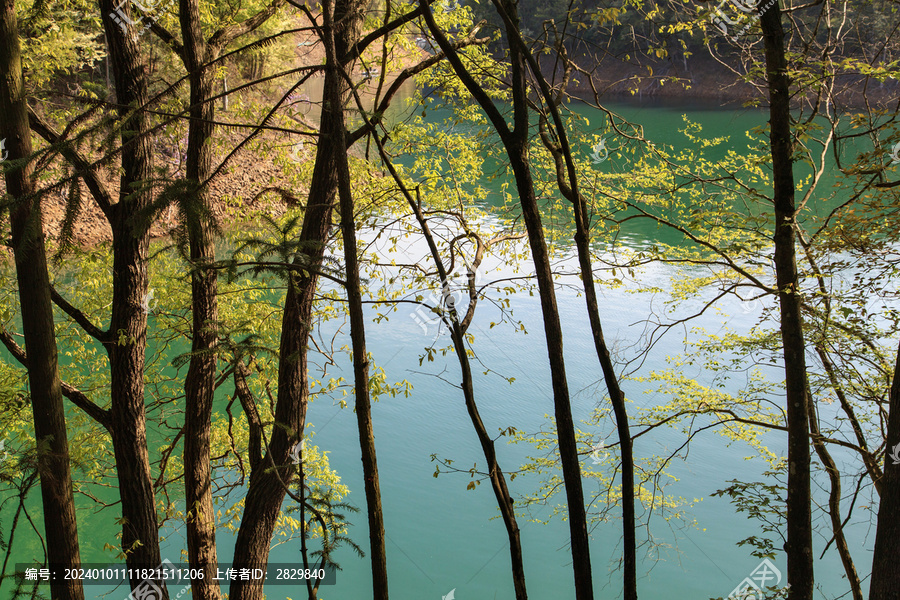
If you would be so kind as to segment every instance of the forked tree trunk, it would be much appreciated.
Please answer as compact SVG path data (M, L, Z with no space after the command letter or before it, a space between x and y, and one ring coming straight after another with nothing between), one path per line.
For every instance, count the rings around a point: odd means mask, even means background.
M861 585L844 531L840 502L841 498L841 480L839 468L830 453L818 426L819 416L810 404L809 424L813 447L829 478L830 484L828 506L828 512L832 527L834 543L840 557L850 589L852 600L863 600ZM808 392L810 400L812 395Z
M506 479L497 459L494 441L489 434L478 409L474 393L474 380L465 342L465 336L467 325L460 322L458 314L454 314L450 329L455 352L461 368L462 388L467 411L481 445L493 491L506 529L509 542L512 577L517 600L527 600L527 593L521 537L515 513L514 500L508 488ZM423 214L416 203L409 202L427 239L431 252L439 273L443 290L448 284L448 276ZM472 296L470 303L478 301Z
M620 386L610 354L604 338L593 277L592 261L590 251L590 236L585 201L576 190L574 204L576 227L575 241L578 251L580 268L591 330L596 352L600 363L615 418L622 465L621 479L622 483L623 541L623 588L625 600L637 600L636 529L633 443L630 434L625 395Z
M215 61L231 42L264 24L285 1L273 0L269 5L236 26L228 26L212 35L209 41L204 40L198 0L179 0L179 14L183 43L182 59L188 74L190 92L188 144L186 166L186 179L194 184L197 194L190 199L189 216L185 225L188 235L192 273L192 354L185 382L186 411L184 456L186 500L188 511L186 522L189 561L192 568L204 570L205 577L191 581L194 600L218 600L222 594L215 576L217 571L216 526L212 494L210 437L217 361L213 351L217 343L218 314L216 270L205 268L215 262L214 228L209 182L212 173L213 157Z
M516 517L513 498L508 489L505 477L497 459L494 441L490 436L480 415L474 395L474 383L469 357L466 352L465 337L478 298L470 282L470 306L461 322L455 308L454 322L450 328L452 339L461 370L462 386L466 408L481 445L493 490L509 538L512 576L517 600L527 600L527 593L521 539ZM378 149L381 159L406 199L419 224L427 243L444 290L448 284L448 274L442 262L439 250L421 208L409 191L377 136L373 135L372 139ZM372 121L364 116L369 131L376 131ZM479 257L473 269L481 262ZM358 99L358 107L363 107Z
M776 278L779 294L781 335L783 346L786 392L788 439L787 541L786 546L788 581L790 585L789 600L812 600L814 587L814 573L812 539L810 478L810 454L807 371L796 258L796 236L794 227L797 211L795 206L790 105L790 79L788 74L780 6L778 1L761 15L770 103L770 138L773 172L773 195L775 219L774 245Z
M513 168L532 255L542 308L542 313L550 365L559 452L565 486L575 587L575 599L580 600L593 600L592 579L584 497L575 431L565 370L562 333L550 261L528 161L525 139L506 147Z
M448 59L457 75L485 112L502 141L512 168L529 241L539 292L552 381L559 453L562 468L567 505L576 600L593 600L590 554L585 505L576 438L565 369L562 333L551 266L528 157L528 147L530 132L527 77L524 57L517 45L511 43L509 54L513 112L513 125L511 129L490 98L467 70L434 19L430 11L426 8L425 19L429 29ZM517 4L508 0L502 0L499 4L510 20L506 27L518 27ZM424 9L428 0L419 0Z
M15 261L24 336L28 360L27 367L36 441L38 451L37 466L40 480L47 558L50 563L61 568L77 568L81 566L65 418L58 367L58 356L40 202L34 195L34 162L30 161L8 170L5 175L7 193L18 202L10 210L12 245ZM0 112L3 116L0 138L6 141L6 162L26 159L32 154L32 148L18 27L13 0L0 0L0 81ZM51 586L51 599L56 600L84 600L84 592L80 579L58 578Z
M279 478L287 484L291 471L288 459L292 446L302 438L309 396L308 357L309 338L313 304L318 277L316 272L322 264L327 239L331 229L331 220L337 188L338 154L345 152L343 108L348 96L348 85L337 69L328 69L324 75L323 101L316 158L300 238L305 244L303 263L311 268L301 274L291 272L283 313L275 422L269 445L272 460L277 465L285 467L280 474L269 469L260 469L252 474L235 547L234 566L264 567L267 563L272 534L285 494ZM367 0L337 0L334 6L333 21L336 55L341 67L350 47L359 37ZM262 582L234 580L230 585L229 600L262 600ZM271 464L268 455L262 464Z
M590 225L586 200L579 190L578 177L564 123L558 109L558 103L541 71L540 66L520 35L516 35L516 41L538 84L556 131L555 141L542 130L542 140L552 156L555 164L558 186L563 196L572 203L575 223L574 239L577 250L581 277L594 345L601 366L615 419L622 463L622 475L623 585L624 600L637 600L636 530L633 444L630 433L625 395L621 388L603 333L594 279L592 263ZM563 47L563 58L567 60Z

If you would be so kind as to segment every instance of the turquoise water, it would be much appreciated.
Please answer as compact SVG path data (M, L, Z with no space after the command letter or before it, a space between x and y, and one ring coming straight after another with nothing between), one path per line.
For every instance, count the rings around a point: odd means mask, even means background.
M425 347L434 342L436 329L423 333L403 305L387 321L367 326L368 347L377 365L384 368L390 381L409 380L414 386L410 397L384 398L372 408L385 515L391 597L397 600L440 599L454 589L458 600L508 600L514 598L505 532L488 483L468 492L467 474L443 474L435 479L432 453L468 469L474 462L483 468L483 458L456 383L459 377L456 357L437 355L434 362L418 363ZM669 522L659 515L642 514L639 593L645 599L697 600L726 596L761 562L735 543L758 532L756 524L736 513L726 499L708 497L730 479L761 480L766 465L761 459L745 460L754 450L705 432L693 440L686 461L674 461L667 470L678 478L665 491L697 502L686 513L697 525ZM484 300L469 331L475 335L475 392L488 431L511 426L528 433L547 428L553 409L538 297L520 293L511 300L515 316L525 324L527 334L504 325L489 328L499 313ZM519 514L529 594L533 598L567 598L573 593L567 524L556 517L547 526L528 519L546 517L549 508L533 508ZM583 299L571 288L580 284L575 277L559 280L558 298L565 335L565 356L575 419L585 421L604 398L604 389L589 333ZM351 410L319 398L308 411L316 446L329 452L330 463L351 490L349 501L364 510L352 517L351 537L366 550L368 545L356 418ZM637 354L648 315L663 299L628 293L627 288L600 287L601 314L608 342L626 361ZM596 599L620 598L621 583L616 564L621 552L618 508L611 509L611 519L592 530L592 556ZM321 589L322 600L371 599L369 562L343 549L336 558L343 568L334 587ZM621 105L618 110L645 125L646 136L657 143L679 144L682 107ZM757 110L692 109L690 114L712 135L735 134L734 147L745 147L743 131L766 120ZM726 315L710 311L693 323L715 333L727 325L744 331L759 314L745 311L733 300L721 303ZM855 523L847 530L860 574L868 573L873 540L864 509L857 508ZM634 452L641 457L669 453L684 441L676 431L660 429L638 438ZM832 548L817 565L817 578L827 598L845 592L839 560ZM651 351L640 372L665 367L665 355L682 353L683 331L671 333ZM508 445L500 437L497 458L507 473L519 467L534 450L526 444ZM674 270L657 264L635 272L639 284L666 286ZM624 387L633 409L665 401L665 397L643 393L647 386L631 382ZM300 540L275 547L269 560L285 564L299 560ZM176 563L184 542L178 531L170 531L162 555ZM305 598L303 589L267 587L269 598ZM539 481L522 475L509 485L514 493L533 492ZM657 231L638 228L626 238L635 246L655 240ZM615 441L612 421L595 426L581 425L584 431ZM225 531L219 533L219 559L230 561L234 541ZM829 524L819 516L816 555L824 546ZM346 362L329 371L329 376L353 377ZM771 450L784 451L784 440L774 434L767 439ZM511 384L496 374L483 375L480 362L515 382ZM697 368L685 375L707 381L710 377ZM782 552L772 561L784 574L786 566ZM334 346L350 342L346 325ZM597 487L593 480L585 480L588 494ZM336 324L328 324L322 336L329 337ZM442 336L437 345L446 346L450 338ZM410 251L423 257L423 245ZM703 299L683 307L686 313ZM116 526L105 528L111 539Z

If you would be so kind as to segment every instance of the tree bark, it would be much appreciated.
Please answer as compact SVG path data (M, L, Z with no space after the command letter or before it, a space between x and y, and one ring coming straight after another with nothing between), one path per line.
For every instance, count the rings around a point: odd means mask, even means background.
M196 196L188 200L197 204L189 210L194 216L185 223L190 247L192 298L192 353L184 386L185 394L184 459L186 513L186 535L190 568L204 571L205 577L191 581L192 596L197 600L218 600L221 596L219 584L215 579L218 564L216 544L216 524L211 485L211 455L210 436L215 384L216 358L213 352L217 342L218 315L216 270L204 268L215 261L215 256L208 185L202 185L211 174L215 107L210 99L214 94L214 70L208 65L207 46L203 38L198 0L181 0L179 5L185 63L190 86L189 127L185 178L196 186Z
M787 69L780 4L776 3L761 14L770 102L770 138L773 172L773 195L775 219L774 243L776 279L779 292L781 335L783 345L786 392L788 440L787 542L785 547L788 566L789 600L813 600L814 574L811 519L809 409L806 360L796 259L795 207L790 104L790 80Z
M215 63L222 52L232 41L262 25L284 4L284 0L274 0L266 7L238 24L231 24L217 31L208 41L204 39L198 0L180 0L179 9L183 46L181 56L188 74L190 92L188 144L186 166L186 179L194 184L196 193L184 207L192 273L192 354L185 382L186 409L184 454L186 503L189 508L186 521L188 553L191 567L203 570L206 577L192 581L192 593L197 600L217 600L221 595L218 583L214 578L217 568L216 527L211 485L210 436L215 386L216 358L213 352L218 340L218 311L216 270L206 268L215 262L214 234L216 230L210 199L209 179L212 174L215 107L214 101Z
M614 414L620 447L622 470L623 554L624 596L625 600L637 600L635 491L633 446L629 427L625 395L620 386L610 354L604 338L594 283L590 245L590 233L587 218L587 208L583 197L576 190L573 190L576 233L574 237L577 249L586 305L595 348L601 367Z
M323 85L323 101L316 158L300 238L305 245L302 263L311 267L301 275L291 271L288 286L283 314L275 421L268 452L263 462L287 467L290 450L302 438L309 396L307 357L313 302L318 279L317 272L322 263L326 242L331 229L331 219L337 188L338 155L345 152L343 109L350 90L338 69L328 69L325 74ZM285 493L276 472L265 468L252 473L235 547L234 566L264 567L268 560L269 547L274 527ZM334 6L332 26L337 59L342 68L348 67L344 61L349 49L359 39L366 0L337 0ZM236 580L231 583L229 595L230 600L262 600L262 582ZM291 470L285 467L283 480L288 483Z
M37 450L37 465L40 481L48 562L58 568L77 568L81 566L65 418L58 364L58 357L40 201L34 194L34 162L28 159L32 152L31 135L14 0L0 0L0 114L4 115L0 135L7 143L7 161L26 160L20 167L9 168L5 174L7 193L17 201L10 213L12 239L25 344L28 358L28 375ZM51 599L56 600L84 600L82 581L75 579L59 579L51 584Z
M596 352L601 366L614 414L620 446L622 469L623 556L624 594L625 600L637 600L635 491L633 446L629 427L625 395L620 386L611 357L604 338L593 277L592 261L590 251L590 234L586 216L587 212L584 199L575 189L573 195L576 199L574 205L576 232L574 238L578 252L580 268L591 330Z
M512 165L529 240L541 302L544 327L550 364L559 451L565 485L575 586L575 596L577 600L593 600L589 542L587 530L585 505L578 452L565 369L562 333L550 261L528 161L525 140L506 147Z
M114 339L106 344L111 370L111 388L110 427L114 450L122 509L122 545L128 567L136 569L154 567L160 563L158 524L147 444L143 378L145 359L147 316L141 306L149 287L148 267L149 229L136 222L134 216L146 209L151 199L150 191L144 184L152 175L151 165L148 115L141 109L147 102L147 76L134 31L121 29L108 15L115 10L114 0L100 0L100 8L108 43L121 127L122 154L119 201L107 209L113 237L113 294L110 327ZM164 580L155 583L162 591L161 600L169 600ZM130 580L132 590L141 585L142 580L135 577Z
M870 585L869 600L895 600L900 589L900 567L897 562L897 556L900 556L900 465L889 457L900 445L900 346L898 350L889 395L889 406L884 473L881 483L881 494L879 506Z

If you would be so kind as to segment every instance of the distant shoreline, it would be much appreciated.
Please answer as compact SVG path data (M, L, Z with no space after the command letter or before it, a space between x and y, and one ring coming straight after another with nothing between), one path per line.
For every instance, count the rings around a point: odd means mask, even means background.
M687 61L642 57L639 63L634 56L631 61L621 61L611 57L589 69L594 83L593 87L582 77L574 77L567 90L573 96L588 100L593 98L595 88L602 99L611 100L644 101L651 99L670 101L695 102L723 108L739 108L750 102L758 101L760 106L765 106L768 98L767 93L761 93L752 85L740 80L736 74L709 56L696 56ZM883 83L870 79L865 90L866 81L863 75L846 74L838 78L836 99L845 108L887 108L888 103L895 103L900 95L900 81L890 80ZM584 67L591 57L582 56L573 59ZM807 97L806 102L815 100Z

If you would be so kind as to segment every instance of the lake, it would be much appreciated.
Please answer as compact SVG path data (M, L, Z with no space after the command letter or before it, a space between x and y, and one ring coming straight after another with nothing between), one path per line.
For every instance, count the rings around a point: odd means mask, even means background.
M489 484L467 491L468 474L434 474L433 453L463 468L485 464L456 382L459 378L457 360L451 353L420 364L420 357L440 332L434 326L423 332L405 304L389 320L367 326L368 349L392 382L406 379L414 386L409 397L385 397L372 407L385 516L391 597L397 600L440 599L454 590L457 600L513 600L506 535ZM725 597L761 563L736 542L759 531L758 524L735 512L728 500L709 496L732 480L760 481L768 465L760 459L746 460L755 450L708 432L693 439L687 460L672 462L667 471L674 477L665 492L687 499L688 524L639 511L639 595L646 599L692 600ZM482 300L470 330L479 362L474 365L476 399L489 432L512 426L527 433L547 429L553 406L538 296L518 293L510 302L527 333L505 326L489 327L499 317L495 308ZM586 422L606 395L589 331L583 298L576 293L578 277L560 277L558 299L565 336L565 356L575 420ZM548 524L538 523L552 507L534 507L519 513L529 594L533 598L565 598L573 596L567 524L557 517ZM315 445L329 453L330 463L351 491L348 500L363 510L351 518L350 536L364 549L368 547L362 472L354 411L320 398L311 404L308 417ZM657 104L613 103L610 108L645 127L645 136L658 144L681 145L681 115L686 112L711 136L731 135L735 150L747 147L743 131L766 122L766 114L758 110ZM600 285L600 309L607 341L621 359L633 359L641 346L646 320L661 298ZM621 584L617 564L621 551L619 508L613 508L610 521L598 524L591 534L596 599L620 598ZM369 562L342 548L336 585L320 590L322 600L371 599ZM744 332L757 320L761 309L729 300L720 303L723 313L710 311L692 323L713 333L729 327ZM865 508L859 508L847 533L861 577L869 574L874 537ZM113 554L97 552L103 541L115 544L114 510L86 518L97 527L79 529L83 540L91 539L85 560L108 562ZM817 582L827 598L847 591L834 546L817 563ZM636 440L635 457L667 454L684 441L676 431L659 429ZM685 331L672 332L650 351L640 373L666 367L666 356L684 352ZM538 452L527 444L506 444L503 437L497 443L498 461L508 474ZM623 384L631 412L666 400L642 384L628 380ZM657 264L636 271L634 281L667 287L675 268ZM269 559L275 564L299 561L300 540L276 546ZM179 530L168 530L162 555L177 563L185 542ZM654 228L641 227L619 240L637 247L657 240ZM598 425L580 424L580 430L615 442L615 425L610 421ZM829 524L820 511L816 514L816 557L827 542ZM524 475L509 484L514 494L534 492L540 482ZM220 561L230 561L234 537L222 530L218 535ZM305 598L303 590L269 586L268 598ZM412 241L401 254L421 258L427 254L424 244ZM785 436L769 435L768 448L781 453L787 448ZM347 361L329 370L328 376L353 378ZM506 266L489 264L490 279L511 275ZM697 367L684 374L708 382L711 376ZM349 344L349 326L344 326L334 346ZM786 560L781 552L771 561L786 576ZM586 494L597 491L598 483L585 479ZM563 259L557 265L573 272L576 263ZM327 323L322 336L328 337L339 324ZM449 345L448 335L436 338L439 346ZM602 116L585 108L594 123ZM481 362L497 373L482 374ZM120 588L109 597L127 596ZM591 456L584 456L582 466L590 466ZM566 240L554 240L564 252ZM839 463L850 459L836 452ZM88 587L88 596L102 587Z

